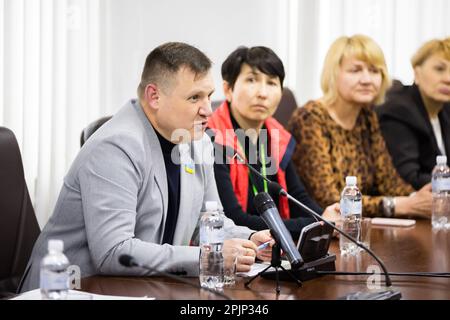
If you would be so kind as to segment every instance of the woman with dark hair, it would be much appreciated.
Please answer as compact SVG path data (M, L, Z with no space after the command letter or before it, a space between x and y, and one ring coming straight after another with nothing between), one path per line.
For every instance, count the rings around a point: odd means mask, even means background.
M272 116L280 102L285 74L283 64L277 55L268 47L240 47L230 54L222 66L223 87L226 99L209 119L208 126L213 132L216 145L229 147L235 150L257 170L269 179L277 182L293 196L316 211L323 214L324 218L334 220L339 218L336 203L323 211L307 193L296 173L291 158L295 145L295 140ZM294 238L298 237L303 227L313 221L308 213L288 203L287 199L269 190L265 181L250 171L246 166L235 159L231 159L224 156L221 163L216 162L214 170L220 198L226 215L238 225L243 225L256 230L268 228L255 209L253 202L254 196L260 192L267 192L272 196L285 223Z
M441 155L450 156L450 37L442 40L435 39L427 42L420 47L411 60L415 78L413 86L406 86L392 94L385 104L377 109L381 129L395 166L402 177L415 188L419 189L431 181L431 172L436 163L436 156Z

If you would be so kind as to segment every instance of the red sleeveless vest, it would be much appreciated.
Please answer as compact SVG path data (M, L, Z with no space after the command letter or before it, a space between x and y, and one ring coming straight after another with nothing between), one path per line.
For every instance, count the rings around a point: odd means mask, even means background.
M284 157L292 137L290 133L286 131L282 125L270 116L264 123L267 129L271 148L271 157L276 163L278 183L287 191L285 171L280 168L280 164ZM234 133L232 122L230 116L229 104L225 100L220 107L215 111L208 121L208 127L215 132L215 142L220 145L227 146L232 148L240 153L242 152L238 147L238 142L237 137ZM248 168L236 159L232 159L229 164L230 170L230 178L238 201L245 211L248 203L248 193L249 183ZM290 214L288 200L284 197L279 197L279 208L280 216L284 219L290 218ZM279 130L276 136L273 130ZM245 154L240 155L245 159Z

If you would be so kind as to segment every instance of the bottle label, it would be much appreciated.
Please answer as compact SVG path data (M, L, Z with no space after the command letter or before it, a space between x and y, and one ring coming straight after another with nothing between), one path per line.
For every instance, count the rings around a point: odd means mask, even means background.
M219 243L223 243L224 239L224 232L223 228L211 228L203 227L200 233L200 244L208 244Z
M223 226L224 223L223 218L220 213L216 212L212 213L204 213L200 222L200 234L199 238L200 242L200 245L209 244L219 243L223 243L225 236L225 232Z
M432 192L437 193L437 192L446 191L450 191L450 178L440 178L438 179L433 179L432 182Z
M46 290L68 290L69 288L69 276L67 272L66 271L60 272L56 272L48 270L42 270L40 274L40 288Z
M362 213L362 201L354 201L347 199L341 199L340 204L341 215L344 217L351 215L361 215Z

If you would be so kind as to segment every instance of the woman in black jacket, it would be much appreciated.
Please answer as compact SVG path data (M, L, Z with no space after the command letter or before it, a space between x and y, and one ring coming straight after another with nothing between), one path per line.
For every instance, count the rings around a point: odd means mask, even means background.
M431 40L426 43L416 52L411 61L414 70L415 80L413 86L405 86L389 95L386 103L377 109L381 129L394 163L400 175L416 189L420 188L431 181L431 172L436 163L436 155L447 155L450 159L450 37L442 40Z

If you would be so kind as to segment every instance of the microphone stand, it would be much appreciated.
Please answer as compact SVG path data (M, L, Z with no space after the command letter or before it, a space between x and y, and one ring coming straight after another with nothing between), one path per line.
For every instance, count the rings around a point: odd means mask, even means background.
M248 288L251 283L258 277L265 273L268 269L272 267L275 269L276 283L276 290L277 296L280 292L279 275L279 268L283 270L287 274L296 282L299 287L302 287L302 282L298 279L288 270L283 267L281 263L281 249L279 245L279 240L275 239L276 243L272 248L272 253L271 264L263 270L249 280L244 283L245 287ZM240 156L238 152L234 152L233 158L237 158L239 162L244 164L253 172L258 176L263 178L270 183L273 182L262 175L254 168L250 165Z
M277 241L276 242L272 248L272 253L271 264L268 266L263 270L249 280L244 283L245 287L248 288L251 283L252 282L258 277L265 273L268 269L272 267L275 269L276 281L276 295L280 294L279 271L278 269L280 268L286 273L297 283L299 287L302 287L302 282L298 279L288 270L287 270L282 266L281 261L281 249Z
M321 217L321 216L305 205L290 195L280 186L279 194L286 197L297 205L304 209L314 216L315 218L319 219L326 224L354 243L372 256L382 268L385 276L385 282L387 287L391 287L392 283L388 272L383 262L377 256L373 251L366 247L366 246L349 235Z
M372 256L382 268L385 276L385 282L387 287L392 287L392 282L389 276L389 274L383 262L377 257L375 253L360 242L355 239L343 231L338 228L333 224L327 221L320 215L293 197L277 183L272 181L266 177L265 177L249 164L236 152L232 158L236 157L240 162L244 164L254 173L261 178L267 181L269 188L281 195L286 197L298 206L304 209L318 221L320 220L354 243Z

